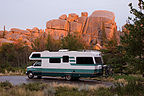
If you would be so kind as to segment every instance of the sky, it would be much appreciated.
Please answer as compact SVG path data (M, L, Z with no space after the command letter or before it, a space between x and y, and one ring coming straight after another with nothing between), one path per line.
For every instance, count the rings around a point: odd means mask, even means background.
M12 28L26 29L29 28L37 27L41 29L45 29L46 27L46 22L53 19L57 19L63 14L75 13L79 15L80 17L81 12L88 12L89 16L90 15L96 10L105 10L113 12L115 15L115 20L119 30L125 24L128 17L129 16L131 16L129 12L130 10L129 6L128 5L129 3L133 3L133 6L137 8L137 2L139 0L0 0L0 30L3 30L5 24L6 28L6 30L10 30Z

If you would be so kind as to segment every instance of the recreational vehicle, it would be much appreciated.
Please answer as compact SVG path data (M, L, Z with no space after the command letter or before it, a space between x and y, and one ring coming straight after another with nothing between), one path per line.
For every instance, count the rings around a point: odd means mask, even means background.
M27 74L29 79L32 79L34 76L38 76L36 77L40 78L43 76L58 76L65 77L66 80L79 79L77 78L84 77L94 77L101 76L103 73L103 62L101 54L101 52L97 51L89 51L91 50L83 51L72 51L64 50L60 50L56 52L43 51L41 52L32 52L30 56L29 57L30 60L35 60L36 62L31 66L27 67L27 69L26 74Z

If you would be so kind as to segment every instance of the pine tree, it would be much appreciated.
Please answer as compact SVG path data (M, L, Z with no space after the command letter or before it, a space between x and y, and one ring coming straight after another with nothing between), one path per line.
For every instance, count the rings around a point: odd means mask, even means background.
M61 45L60 42L61 44L60 40L56 40L49 34L48 34L46 46L46 49L50 51L58 51L59 50L61 46L59 45Z
M106 44L108 40L106 35L104 21L102 24L102 37L101 35L102 40L101 45L104 46L106 45L104 44Z
M5 32L6 34L5 26L4 24L4 27L3 36L1 37L5 38Z
M46 42L45 38L44 38L41 36L37 38L32 42L31 47L32 45L32 50L35 51L44 51L46 48Z
M74 35L69 35L71 34L68 35L61 40L61 48L65 49L74 50L72 51L77 50L83 50L85 46L84 47L84 43L79 35L78 37Z
M133 66L135 70L135 71L139 71L140 73L144 73L144 12L143 14L144 10L144 2L141 0L139 0L139 9L137 9L133 8L132 3L129 4L131 10L130 13L134 15L134 18L129 17L128 20L129 21L125 26L125 27L128 31L129 32L124 32L124 36L122 37L121 38L121 44L125 53L125 58L126 56L127 60L126 62Z

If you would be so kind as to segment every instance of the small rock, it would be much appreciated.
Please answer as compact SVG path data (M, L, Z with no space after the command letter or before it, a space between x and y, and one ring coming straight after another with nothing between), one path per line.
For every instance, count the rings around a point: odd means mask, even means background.
M77 14L73 13L69 14L69 15L67 19L67 21L72 22L77 20L79 16Z
M67 19L67 15L65 14L64 14L60 16L59 19L66 20Z
M86 12L81 12L81 16L83 16L88 17L88 13Z

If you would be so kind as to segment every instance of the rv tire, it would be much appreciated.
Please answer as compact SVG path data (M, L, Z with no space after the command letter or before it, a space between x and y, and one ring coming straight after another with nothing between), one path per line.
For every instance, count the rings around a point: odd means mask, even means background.
M69 81L72 80L72 76L71 75L67 75L66 74L65 79Z
M35 76L34 75L32 72L28 72L28 78L31 79Z

